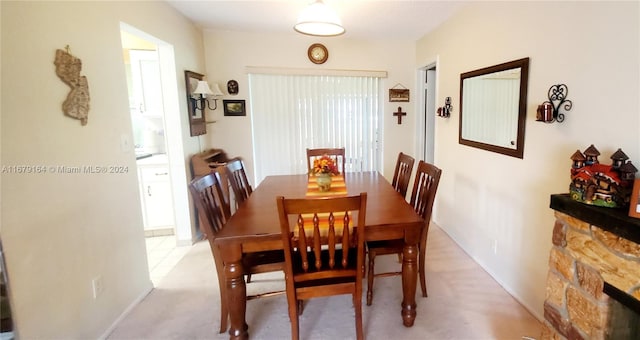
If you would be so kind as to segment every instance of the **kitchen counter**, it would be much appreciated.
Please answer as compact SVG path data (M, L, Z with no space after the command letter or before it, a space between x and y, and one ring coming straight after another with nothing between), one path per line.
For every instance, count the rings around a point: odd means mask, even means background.
M151 166L164 165L168 165L168 156L165 154L154 154L153 156L138 159L136 162L138 166Z

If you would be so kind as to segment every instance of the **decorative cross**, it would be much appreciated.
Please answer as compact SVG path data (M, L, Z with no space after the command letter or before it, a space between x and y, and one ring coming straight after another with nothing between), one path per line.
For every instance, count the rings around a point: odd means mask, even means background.
M398 107L398 111L393 113L394 116L397 116L398 120L398 124L401 124L402 122L402 116L406 116L406 112L402 112L401 109L401 107Z

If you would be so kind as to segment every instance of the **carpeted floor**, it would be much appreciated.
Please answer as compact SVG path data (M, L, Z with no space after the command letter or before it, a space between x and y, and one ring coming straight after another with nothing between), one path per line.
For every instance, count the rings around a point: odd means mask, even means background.
M473 261L437 226L431 225L427 249L427 283L429 298L423 298L417 293L417 317L413 328L404 327L400 316L401 280L399 276L376 278L373 306L366 306L363 293L363 319L365 335L367 339L505 339L540 338L540 323ZM219 297L216 273L208 243L203 241L196 244L150 294L123 319L108 338L114 340L127 339L228 339L228 334L219 334ZM354 311L348 294L329 298L314 299L305 304L304 312L300 319L300 339L355 339ZM249 301L247 305L247 320L251 339L290 339L290 326L285 295ZM252 283L247 285L247 293L285 289L281 274L263 274L253 276ZM376 258L376 269L399 268L395 255Z

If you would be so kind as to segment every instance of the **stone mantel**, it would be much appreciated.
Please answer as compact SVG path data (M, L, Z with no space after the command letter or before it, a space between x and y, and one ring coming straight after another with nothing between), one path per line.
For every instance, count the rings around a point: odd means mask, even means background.
M640 244L640 219L629 217L627 209L619 209L602 207L590 205L573 200L568 194L555 194L551 196L550 208L591 224L597 226L618 236L633 242Z
M640 339L640 220L628 216L626 209L616 209L590 205L573 200L568 194L551 195L550 207L555 211L554 215L556 219L553 231L546 288L546 298L544 304L544 323L542 339L561 340L587 339L592 340L631 339Z

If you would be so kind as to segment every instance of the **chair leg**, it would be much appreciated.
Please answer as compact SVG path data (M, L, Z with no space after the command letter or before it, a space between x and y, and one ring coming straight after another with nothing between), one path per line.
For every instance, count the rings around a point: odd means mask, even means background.
M375 253L370 251L369 254L368 268L367 279L367 306L370 306L372 303L373 291L374 269L375 257Z
M296 307L296 310L292 312L290 309L291 332L291 339L294 340L299 340L299 313Z
M421 288L422 292L422 296L426 298L427 297L428 297L427 293L426 280L425 276L424 269L420 268L419 273Z
M250 283L251 281L251 274L247 274L246 283Z
M299 340L299 317L298 319L299 312L300 300L296 299L295 293L291 293L287 290L287 299L288 311L291 327L291 340Z
M426 298L428 296L427 293L426 281L425 272L426 268L425 267L425 253L424 248L423 248L419 250L419 275L422 294L422 296Z
M226 290L221 287L220 292L220 304L221 308L220 313L220 329L219 333L221 333L221 334L226 332L228 328L228 319L229 313L227 301Z
M353 297L353 302L355 309L356 335L358 340L363 340L364 338L363 326L362 315L362 304L361 297L356 294Z

